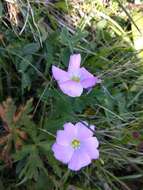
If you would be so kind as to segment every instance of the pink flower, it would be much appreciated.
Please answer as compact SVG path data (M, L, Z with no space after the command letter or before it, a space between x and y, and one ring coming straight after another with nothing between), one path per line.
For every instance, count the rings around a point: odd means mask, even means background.
M84 88L85 89L92 87L98 83L102 82L101 81L98 77L96 77L90 73L83 67L80 68L81 57L80 54L74 54L70 56L69 67L68 65L68 70L67 72L55 66L52 66L52 70L53 76L57 81L60 88L63 92L69 96L74 97L79 97L82 93Z
M93 137L93 132L84 125L84 123L79 122L74 125L71 123L65 123L64 126L64 130L59 130L57 133L56 141L52 147L52 149L54 153L55 158L63 163L68 164L68 168L74 171L77 171L91 163L92 159L98 159L99 157L99 150L97 149L99 145L99 143L96 137ZM93 131L93 127L94 127L92 124L91 128Z

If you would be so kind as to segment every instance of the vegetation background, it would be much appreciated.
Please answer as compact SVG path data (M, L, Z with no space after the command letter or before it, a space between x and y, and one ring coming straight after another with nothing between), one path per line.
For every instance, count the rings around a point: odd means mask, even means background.
M51 0L47 1L37 0L0 0L0 111L0 190L111 190L143 190L143 95L143 5L141 1L113 0ZM100 142L100 159L93 162L90 166L85 168L78 172L72 172L68 170L66 166L54 159L51 146L55 140L56 131L62 128L65 122L75 122L84 120L92 124L96 125L96 135ZM53 64L65 69L67 68L69 57L73 53L80 53L82 56L82 63L90 72L101 77L102 83L90 91L84 93L81 97L73 99L63 94L58 88L52 77L51 68Z

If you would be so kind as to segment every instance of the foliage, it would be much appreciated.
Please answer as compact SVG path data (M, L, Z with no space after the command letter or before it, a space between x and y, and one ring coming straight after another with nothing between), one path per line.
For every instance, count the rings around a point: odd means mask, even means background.
M46 5L45 1L26 1L15 1L15 4L10 1L0 1L0 103L0 148L0 190L16 190L20 189L29 190L49 190L57 189L68 190L72 189L79 190L132 190L141 190L143 187L142 179L143 175L143 133L142 128L143 108L142 97L143 99L142 57L138 56L136 47L134 47L134 32L139 32L137 27L138 23L134 21L133 9L129 9L128 2L124 0L116 1L113 0L104 4L100 1L90 0L84 2L74 1L66 1L62 0L58 2L50 1ZM51 150L51 146L55 140L56 131L62 128L64 123L69 121L74 123L81 120L96 125L96 135L100 142L100 159L93 162L91 166L83 169L79 172L72 172L68 170L66 166L55 160ZM81 53L82 57L82 64L91 72L101 77L102 81L101 85L85 92L81 97L73 99L65 95L60 91L52 77L51 69L51 65L57 65L65 69L67 68L69 57L71 53ZM77 14L77 9L80 14Z

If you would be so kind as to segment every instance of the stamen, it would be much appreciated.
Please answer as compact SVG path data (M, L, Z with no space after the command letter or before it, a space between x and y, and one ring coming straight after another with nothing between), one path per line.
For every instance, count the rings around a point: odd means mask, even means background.
M71 143L72 147L75 149L79 148L80 146L80 141L76 139L74 139Z
M76 82L80 82L80 78L76 76L73 76L71 79Z

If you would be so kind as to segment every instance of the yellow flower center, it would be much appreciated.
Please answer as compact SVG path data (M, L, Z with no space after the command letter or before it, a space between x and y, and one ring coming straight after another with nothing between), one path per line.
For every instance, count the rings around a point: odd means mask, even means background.
M76 82L80 82L80 78L76 76L73 76L71 79Z
M80 141L76 139L74 139L71 143L72 147L75 149L80 147Z

